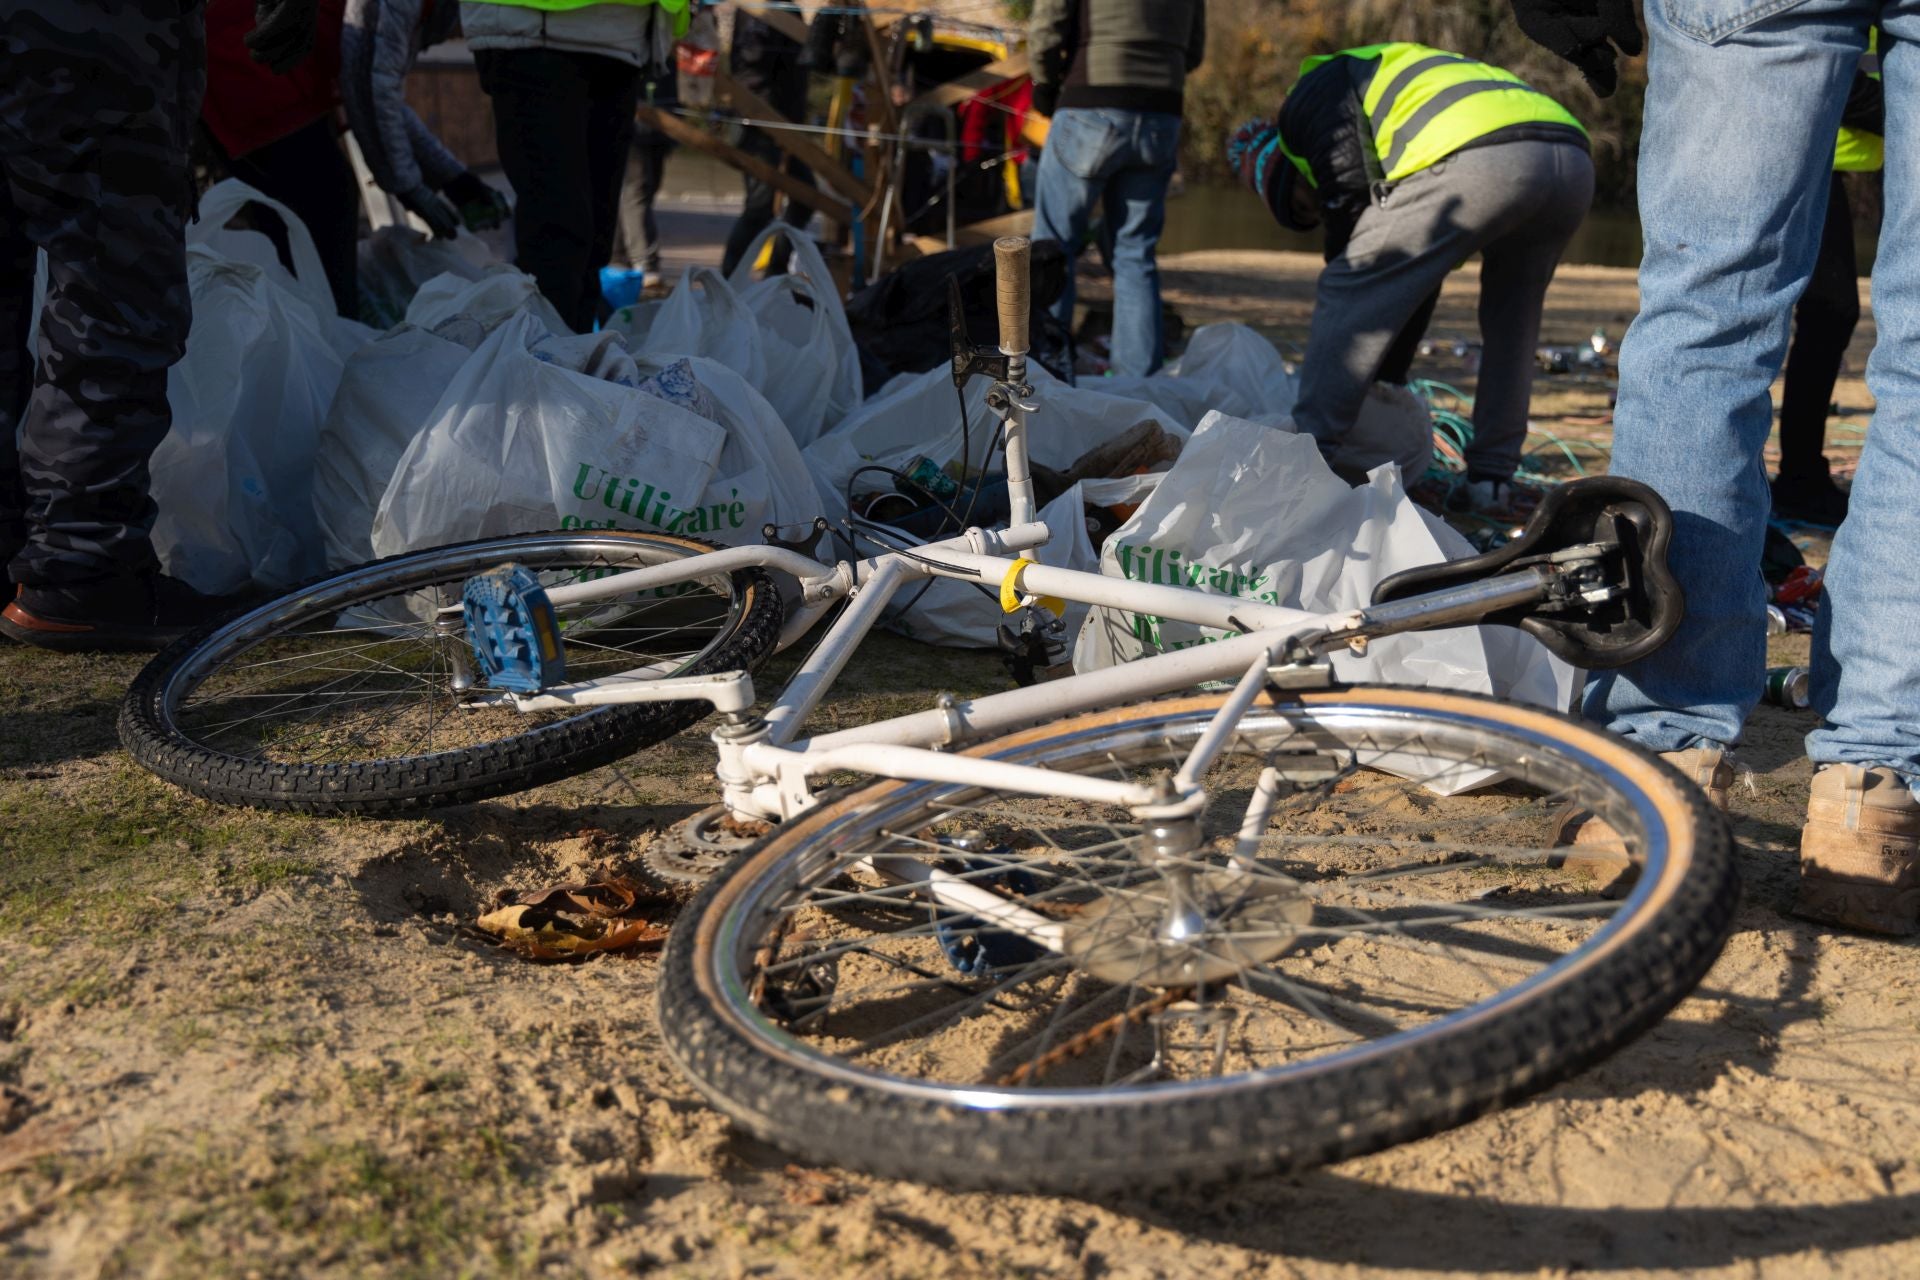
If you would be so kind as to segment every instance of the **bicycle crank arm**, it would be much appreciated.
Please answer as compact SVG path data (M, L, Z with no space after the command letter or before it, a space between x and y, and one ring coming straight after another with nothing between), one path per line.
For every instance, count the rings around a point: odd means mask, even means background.
M501 690L470 692L463 702L467 707L504 706L522 712L564 710L597 705L681 701L706 701L723 714L745 713L753 707L755 695L751 674L737 671L683 677L655 678L634 672L548 688L537 694L519 694Z

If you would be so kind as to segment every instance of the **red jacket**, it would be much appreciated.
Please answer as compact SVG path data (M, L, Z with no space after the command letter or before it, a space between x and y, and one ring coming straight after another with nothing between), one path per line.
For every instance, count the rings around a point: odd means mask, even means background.
M238 157L279 139L329 114L339 102L340 36L346 0L320 0L318 28L312 53L286 75L278 75L252 58L243 40L255 24L254 0L209 0L206 12L208 82L201 119L229 157Z

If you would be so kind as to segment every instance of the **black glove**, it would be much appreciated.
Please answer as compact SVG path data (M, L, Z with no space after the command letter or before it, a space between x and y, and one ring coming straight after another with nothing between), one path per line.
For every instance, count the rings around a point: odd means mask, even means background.
M1032 85L1031 102L1031 111L1040 115L1051 117L1056 111L1059 93L1059 85L1052 83L1036 83Z
M318 12L318 0L255 0L255 26L243 39L253 59L266 65L277 74L285 74L303 60L313 48Z
M451 203L423 186L412 191L400 194L399 198L405 207L425 221L436 239L452 239L458 234L460 223L459 213Z
M1610 96L1617 86L1616 50L1629 57L1640 55L1645 45L1632 0L1511 0L1518 25L1530 39L1577 66L1594 93L1603 98Z
M463 172L440 188L443 194L456 206L460 219L470 232L498 228L511 214L511 206L503 193L478 178L470 172Z

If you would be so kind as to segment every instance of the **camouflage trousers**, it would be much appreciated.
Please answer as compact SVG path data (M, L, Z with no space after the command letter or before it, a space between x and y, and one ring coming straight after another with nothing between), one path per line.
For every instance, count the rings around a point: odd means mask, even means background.
M8 429L0 429L0 559L15 582L66 584L154 570L148 460L171 426L166 372L183 354L191 319L183 236L193 197L186 151L206 81L201 0L0 0L0 416ZM36 248L47 253L47 286L34 348L28 351Z

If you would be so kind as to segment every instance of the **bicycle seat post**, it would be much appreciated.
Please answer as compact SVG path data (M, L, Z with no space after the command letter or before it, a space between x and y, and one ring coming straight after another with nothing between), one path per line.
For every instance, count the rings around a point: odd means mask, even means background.
M1026 382L1030 305L1030 238L1023 236L1008 236L995 240L996 286L1000 350L1007 359L1005 381L998 381L987 397L989 405L1005 421L1005 449L1011 526L1019 526L1035 520L1036 508L1026 441L1027 401L1033 390Z

